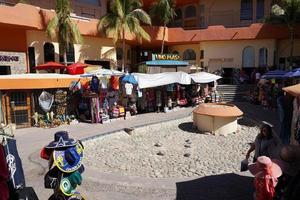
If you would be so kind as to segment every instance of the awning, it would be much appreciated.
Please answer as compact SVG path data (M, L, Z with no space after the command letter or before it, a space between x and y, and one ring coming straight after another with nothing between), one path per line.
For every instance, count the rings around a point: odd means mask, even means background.
M196 73L190 74L191 77L194 82L199 83L209 83L217 80L222 78L222 77L217 75L205 72L200 72Z
M78 81L80 78L80 76L76 75L59 74L53 73L46 73L44 74L23 74L5 75L1 75L0 78L0 90L8 90L29 89L41 89L60 88L68 88L70 85L72 81Z
M295 85L282 88L284 89L282 90L292 95L293 96L297 97L300 96L300 84L297 84Z
M186 85L191 84L191 78L187 73L183 72L167 72L165 73L151 74L133 73L134 76L138 83L139 88L143 89L144 88L148 88L161 86L170 84L177 83Z
M288 77L285 77L285 74L289 71L279 70L272 70L274 71L270 71L264 74L263 74L261 78L264 79L284 79Z
M150 61L146 61L146 65L153 66L187 66L190 64L186 61L170 60L154 60Z

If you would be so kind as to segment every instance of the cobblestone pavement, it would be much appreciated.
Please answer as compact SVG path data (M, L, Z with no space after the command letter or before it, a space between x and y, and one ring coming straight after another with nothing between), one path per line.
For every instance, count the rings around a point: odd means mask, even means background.
M83 184L79 190L86 195L88 199L99 200L106 200L153 199L221 199L251 199L251 190L252 182L247 173L242 176L235 174L225 174L195 179L196 178L180 178L170 179L158 178L154 179L148 178L129 176L124 176L116 174L100 172L97 168L87 168L83 176ZM59 130L65 130L69 131L72 137L82 139L121 130L125 128L138 127L143 125L183 118L191 114L192 108L188 108L177 112L167 113L152 113L140 115L124 120L120 120L107 124L87 124L81 123L76 125L64 126L52 129L30 128L17 130L16 135L19 153L22 159L23 165L28 186L33 186L38 195L41 200L47 199L52 191L43 188L43 177L47 168L47 163L39 158L39 152L42 146L43 146L53 139L53 133ZM246 115L258 121L267 121L275 125L275 129L278 125L276 117L276 113L263 110L260 106L256 106L245 103L239 103L238 106ZM237 188L234 193L231 188Z

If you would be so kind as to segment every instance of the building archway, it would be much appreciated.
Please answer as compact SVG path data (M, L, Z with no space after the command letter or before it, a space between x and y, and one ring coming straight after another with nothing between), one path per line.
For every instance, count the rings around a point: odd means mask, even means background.
M267 67L268 63L267 60L268 62L268 52L267 48L260 48L259 51L259 67Z
M48 42L47 41L44 45L44 60L45 64L47 62L53 61L54 63L55 59L55 54L54 45L52 43Z
M183 54L183 60L196 60L196 54L194 50L192 49L188 49L184 51Z

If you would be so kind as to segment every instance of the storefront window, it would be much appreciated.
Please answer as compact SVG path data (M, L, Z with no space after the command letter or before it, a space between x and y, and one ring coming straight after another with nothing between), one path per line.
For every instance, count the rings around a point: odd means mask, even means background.
M196 10L195 6L191 5L192 6L188 6L185 10L185 18L191 18L196 17Z
M257 11L256 18L257 19L263 19L264 17L264 0L257 0L257 9L256 13Z
M195 51L191 49L188 49L184 51L183 56L183 60L196 60L196 55Z
M267 65L268 53L267 48L261 48L259 51L259 67L266 67Z
M241 0L240 20L252 20L253 16L253 4L252 0Z
M54 45L52 43L46 42L44 45L44 61L45 63L51 61L55 61L55 56Z
M79 0L80 3L84 4L88 4L96 6L101 6L100 0Z
M254 48L249 46L249 47L244 48L243 53L243 67L246 68L255 67L255 53Z

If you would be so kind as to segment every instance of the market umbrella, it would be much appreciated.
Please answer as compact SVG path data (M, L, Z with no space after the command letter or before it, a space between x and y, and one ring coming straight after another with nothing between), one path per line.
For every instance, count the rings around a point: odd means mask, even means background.
M288 72L284 75L285 78L289 78L300 77L300 68L297 68L293 70Z
M264 74L263 74L261 78L264 79L284 79L286 78L285 75L288 71L282 70L273 70L268 72Z
M222 78L222 77L217 75L206 72L200 72L196 73L190 74L191 77L194 82L199 83L208 83L213 82L217 80Z
M83 77L99 76L107 75L114 76L120 76L124 75L124 73L120 71L116 70L108 69L97 69L99 70L94 70L89 72L85 74L80 75Z
M128 83L126 82L133 84L133 85L137 85L138 83L134 76L132 74L128 74L124 76L122 80L122 83Z
M73 75L80 74L84 74L84 68L88 67L88 65L83 63L78 63L80 62L72 64L68 66L67 65L67 70L69 74Z
M292 95L293 96L297 97L300 96L300 84L297 84L295 85L282 88L284 89L282 90Z
M67 67L64 65L59 63L53 62L48 62L46 63L35 67L36 70L51 70L60 69L64 69Z

